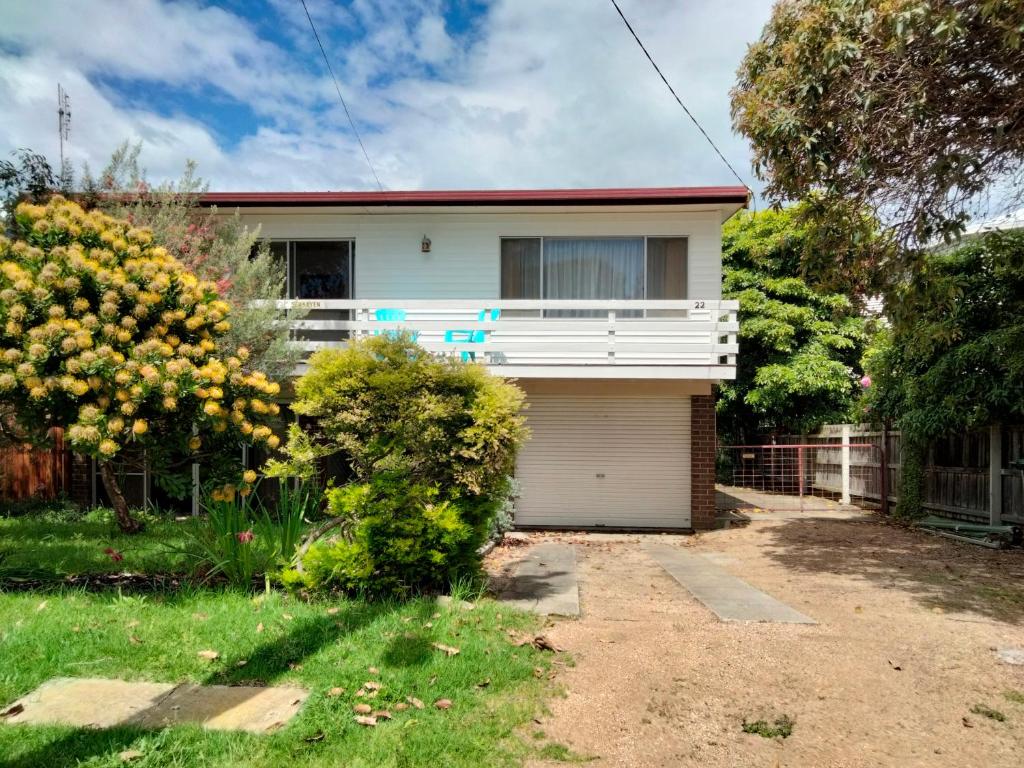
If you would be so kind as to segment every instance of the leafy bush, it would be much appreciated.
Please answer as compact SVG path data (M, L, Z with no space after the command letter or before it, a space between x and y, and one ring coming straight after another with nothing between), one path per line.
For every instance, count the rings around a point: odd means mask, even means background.
M351 522L348 536L313 547L304 559L304 572L286 577L286 582L312 587L328 583L350 591L359 591L371 596L405 596L417 591L442 589L475 569L477 542L481 539L474 530L472 505L442 498L436 486L412 483L403 478L380 475L369 483L351 484L328 491L328 508L332 514Z
M517 448L526 435L522 410L524 397L520 389L488 373L482 366L430 355L405 334L354 341L347 349L323 351L313 356L308 373L297 382L294 411L318 420L312 443L306 437L285 449L290 458L342 451L351 464L354 482L328 491L328 508L332 517L318 532L335 531L335 541L312 545L285 581L309 587L332 586L377 596L400 595L445 588L453 581L476 576L480 566L477 551L486 539L498 511L506 501Z
M515 501L521 490L519 482L510 475L507 479L506 492L500 502L496 512L489 525L488 540L495 540L514 527L514 509Z
M37 497L11 501L3 500L0 504L0 516L11 518L27 516L32 517L43 517L56 520L75 519L82 515L82 511L69 499L65 497L59 497L55 499L48 499Z
M217 350L222 337L231 329L232 306L220 296L216 284L199 279L159 245L149 231L55 196L46 206L19 204L15 218L18 240L0 236L0 414L4 428L29 440L41 440L52 426L64 427L66 439L76 452L93 457L124 532L137 532L141 524L130 515L113 462L144 452L150 465L162 471L177 461L197 462L204 456L222 456L242 442L276 448L278 439L264 422L280 411L273 399L281 387L246 364L247 350L223 357ZM226 483L237 481L238 467L220 460L207 473Z

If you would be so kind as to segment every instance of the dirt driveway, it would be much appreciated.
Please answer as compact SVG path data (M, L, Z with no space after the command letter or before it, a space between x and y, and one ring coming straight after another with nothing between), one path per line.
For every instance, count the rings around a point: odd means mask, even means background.
M567 695L554 701L534 736L566 745L598 766L815 766L980 766L1024 766L1024 667L999 663L994 649L1024 645L1024 552L998 553L867 520L761 520L748 526L688 537L656 537L710 556L720 566L820 622L816 625L721 623L643 552L641 536L549 535L576 545L579 566L582 618L553 621L548 633L576 662L559 677ZM796 722L786 740L743 733L743 722L774 721L784 715ZM523 553L523 548L498 548L490 561L494 570ZM1006 716L1003 722L970 711L981 704Z

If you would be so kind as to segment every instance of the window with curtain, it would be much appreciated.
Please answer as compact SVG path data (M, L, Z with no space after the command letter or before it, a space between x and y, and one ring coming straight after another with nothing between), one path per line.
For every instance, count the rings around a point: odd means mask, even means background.
M657 299L682 299L686 297L687 241L685 237L667 237L535 238L503 238L501 242L501 297L505 299L609 299L618 300ZM545 311L546 316L578 317L603 316L603 311Z

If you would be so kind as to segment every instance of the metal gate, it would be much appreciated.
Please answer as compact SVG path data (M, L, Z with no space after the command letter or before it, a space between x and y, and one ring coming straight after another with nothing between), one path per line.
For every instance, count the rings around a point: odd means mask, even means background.
M880 446L871 443L823 442L814 443L724 446L719 452L718 482L727 486L722 491L728 495L730 487L737 491L737 499L747 507L756 507L776 511L822 511L839 509L851 504L864 508L879 508L879 499L887 499L888 493Z

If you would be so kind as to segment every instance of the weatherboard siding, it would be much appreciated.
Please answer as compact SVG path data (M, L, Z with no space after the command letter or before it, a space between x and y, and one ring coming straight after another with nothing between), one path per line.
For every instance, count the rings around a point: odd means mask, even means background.
M260 226L262 237L273 239L352 239L356 242L355 298L375 299L498 298L500 289L500 238L506 236L684 236L688 238L688 297L715 300L721 297L721 212L715 208L692 211L607 211L563 212L541 209L524 212L470 212L352 213L326 209L303 212L243 209L242 220L250 227ZM430 253L422 253L419 246L425 235L433 242Z

